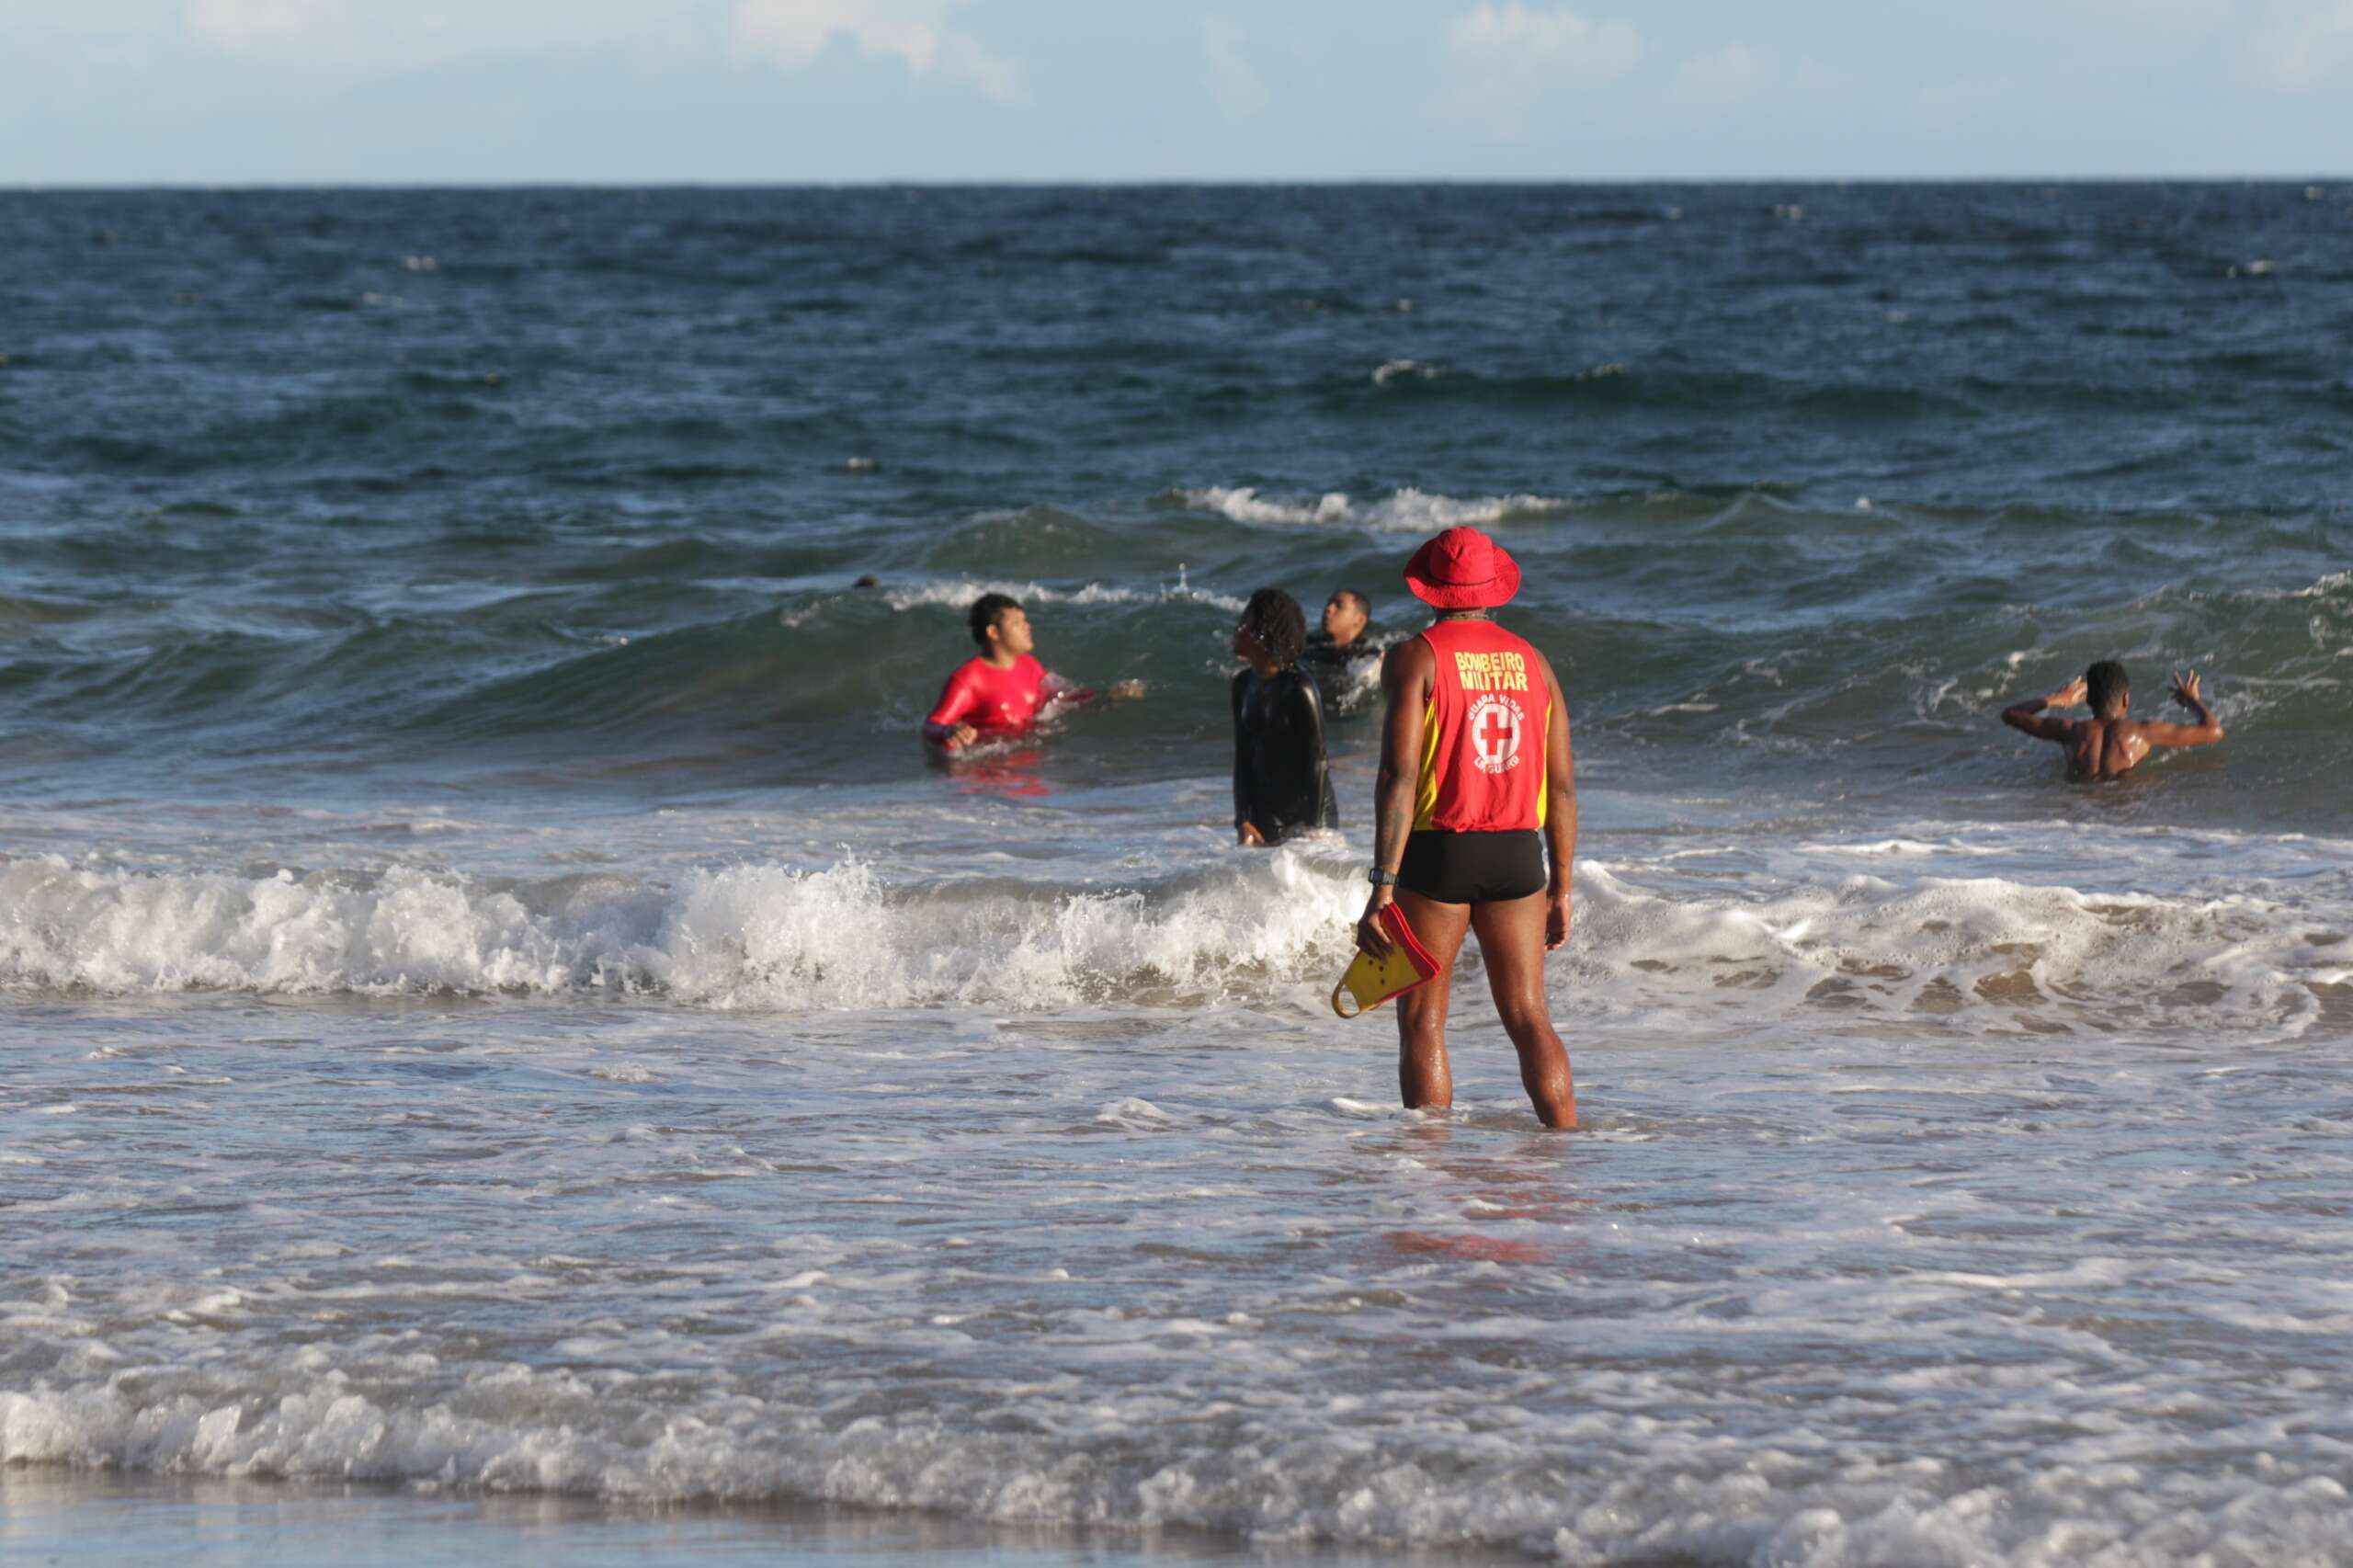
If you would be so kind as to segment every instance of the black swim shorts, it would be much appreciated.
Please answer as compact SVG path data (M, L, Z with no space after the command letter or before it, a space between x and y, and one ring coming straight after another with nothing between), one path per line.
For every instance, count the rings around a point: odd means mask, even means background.
M1545 850L1540 831L1450 832L1424 830L1410 834L1399 870L1399 886L1423 897L1448 903L1470 903L1519 899L1546 889L1549 881Z

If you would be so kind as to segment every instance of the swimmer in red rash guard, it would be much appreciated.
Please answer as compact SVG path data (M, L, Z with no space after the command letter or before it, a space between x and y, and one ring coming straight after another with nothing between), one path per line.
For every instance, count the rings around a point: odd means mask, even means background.
M1024 609L1007 595L984 594L972 608L968 623L982 653L953 672L922 730L926 742L945 751L954 752L980 741L1001 739L1028 729L1049 703L1083 703L1102 697L1125 699L1143 695L1142 681L1121 681L1101 691L1076 687L1047 670L1034 655L1034 637Z

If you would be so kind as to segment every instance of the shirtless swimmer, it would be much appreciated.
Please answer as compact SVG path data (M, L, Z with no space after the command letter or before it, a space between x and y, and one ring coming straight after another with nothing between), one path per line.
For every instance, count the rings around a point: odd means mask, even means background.
M2127 718L2130 692L2126 669L2114 660L2090 665L2086 674L2044 699L2020 701L2003 711L2002 721L2025 733L2066 746L2068 778L2075 783L2116 778L2129 772L2156 748L2188 747L2213 744L2222 738L2223 728L2201 698L2198 672L2175 673L2169 693L2196 717L2195 724ZM2048 710L2087 705L2093 713L2089 720L2063 719Z

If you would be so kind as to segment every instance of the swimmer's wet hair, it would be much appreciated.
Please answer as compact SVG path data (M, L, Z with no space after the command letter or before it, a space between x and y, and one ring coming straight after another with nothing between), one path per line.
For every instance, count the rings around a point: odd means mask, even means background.
M1020 608L1019 602L1008 595L992 592L983 595L972 604L967 621L975 642L985 650L989 644L988 631L1007 610Z
M2117 661L2102 661L2091 665L2086 672L2086 701L2096 717L2107 713L2112 705L2120 709L2129 703L2129 680L2125 667Z
M1282 589L1270 587L1257 590L1246 604L1240 623L1257 638L1278 666L1288 667L1298 661L1305 646L1305 623L1303 612L1295 599Z
M1336 590L1333 597L1348 603L1357 610L1370 619L1371 606L1369 599L1363 593L1354 589L1343 587Z

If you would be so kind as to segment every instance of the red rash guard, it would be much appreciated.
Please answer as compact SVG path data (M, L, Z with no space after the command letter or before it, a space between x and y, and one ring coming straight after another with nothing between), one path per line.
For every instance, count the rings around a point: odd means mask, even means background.
M976 656L952 673L925 726L937 737L959 723L970 723L983 739L998 738L1029 728L1045 703L1060 696L1077 695L1047 672L1036 656L1024 654L1008 668L997 668Z

